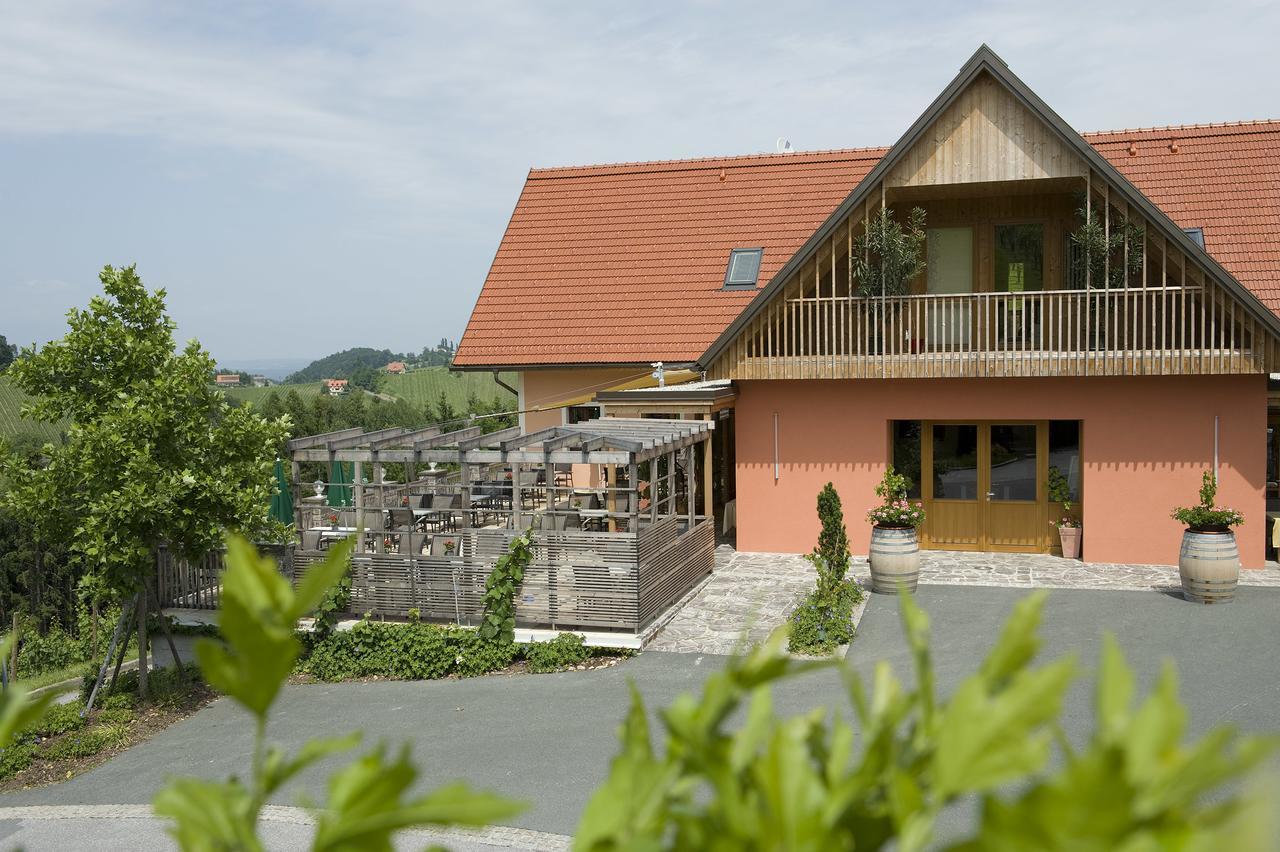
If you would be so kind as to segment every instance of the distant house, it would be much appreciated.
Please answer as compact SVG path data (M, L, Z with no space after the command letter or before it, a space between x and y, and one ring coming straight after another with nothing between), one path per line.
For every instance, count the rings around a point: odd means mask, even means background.
M252 383L254 387L266 387L271 384L271 380L264 375L256 374L251 377Z
M386 373L400 375L406 373L406 367L404 363L400 361L394 361L389 363L383 368Z
M326 379L327 392L333 396L341 395L347 392L348 380L344 379Z
M215 376L215 384L218 386L238 386L240 383L240 375L237 373L219 374Z

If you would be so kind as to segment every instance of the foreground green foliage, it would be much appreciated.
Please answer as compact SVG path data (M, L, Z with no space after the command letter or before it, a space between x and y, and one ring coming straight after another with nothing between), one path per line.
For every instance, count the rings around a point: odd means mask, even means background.
M783 654L781 633L708 679L699 698L685 694L660 714L666 736L663 751L654 752L644 702L637 694L621 731L622 747L606 780L584 811L575 842L576 850L705 849L919 850L934 843L934 825L942 809L962 798L978 797L982 816L973 837L951 848L973 850L1070 849L1253 849L1274 847L1269 801L1259 794L1234 792L1239 781L1276 749L1274 738L1241 737L1223 728L1190 745L1182 743L1187 721L1170 667L1147 698L1134 707L1134 679L1113 639L1105 640L1097 680L1095 733L1080 751L1067 746L1059 725L1063 698L1078 670L1071 657L1033 668L1043 593L1018 603L992 653L944 702L936 694L930 657L928 619L908 595L901 598L905 631L916 669L914 687L906 687L883 661L876 666L869 691L851 669L841 667L858 728L820 708L800 716L780 719L773 710L770 685L785 678L834 663L797 663ZM1055 742L1064 753L1061 769L1048 769ZM745 722L729 724L744 709Z
M29 737L23 742L16 741L21 733L35 727L49 710L56 696L51 691L34 697L21 685L13 684L0 692L0 777L4 777L23 768L31 762L34 750ZM15 638L9 634L0 643L0 659L7 657L11 652Z
M266 721L275 698L303 649L294 629L299 618L311 612L346 569L350 542L335 546L326 561L311 568L294 590L279 572L273 558L259 556L247 542L233 537L228 543L219 622L223 640L200 639L196 655L209 682L253 715L255 723L255 748L245 781L234 778L221 783L192 778L178 779L159 792L153 801L156 814L173 820L170 832L185 850L263 849L257 834L257 819L268 798L306 767L324 757L355 747L360 735L310 741L292 757L265 742ZM516 814L521 807L494 795L474 792L457 783L417 797L407 797L417 775L405 749L391 757L381 745L334 774L328 783L328 800L318 812L313 850L391 849L391 836L400 829L428 825L481 825Z
M833 484L828 482L817 497L817 510L821 524L817 547L805 557L813 564L817 573L816 587L799 601L789 620L790 628L789 649L796 654L823 655L851 641L853 636L852 613L856 604L862 600L862 591L857 582L846 578L851 559L841 500Z

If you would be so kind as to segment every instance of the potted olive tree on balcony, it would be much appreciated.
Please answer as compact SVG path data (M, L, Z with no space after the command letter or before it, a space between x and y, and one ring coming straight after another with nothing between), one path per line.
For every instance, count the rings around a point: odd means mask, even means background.
M1211 471L1204 471L1199 504L1191 507L1180 507L1173 510L1172 517L1187 526L1183 536L1179 561L1180 578L1184 597L1189 601L1207 604L1232 601L1238 583L1240 564L1237 543L1231 528L1244 522L1243 515L1232 508L1215 506L1217 482Z
M1048 474L1048 490L1049 502L1062 505L1062 515L1051 522L1058 530L1063 558L1079 559L1082 528L1080 521L1073 512L1072 493L1068 479L1058 467L1050 466Z
M857 283L857 293L863 297L894 297L906 294L909 283L926 268L924 248L926 239L925 212L917 206L911 212L904 226L895 219L891 208L884 208L870 218L864 231L854 238L852 245L851 272ZM872 324L872 338L868 342L870 351L879 351L882 345L882 331L887 325L887 315L882 315L878 305L875 310L878 321Z
M872 591L879 593L898 593L901 588L914 593L918 582L920 559L918 539L918 529L926 519L923 506L909 502L907 495L912 484L909 478L896 472L891 464L874 490L881 503L868 512L867 518L873 525L869 555Z

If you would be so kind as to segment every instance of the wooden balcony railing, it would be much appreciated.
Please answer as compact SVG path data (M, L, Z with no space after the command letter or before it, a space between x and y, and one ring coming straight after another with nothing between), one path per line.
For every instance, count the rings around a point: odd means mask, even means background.
M742 335L714 372L726 378L831 378L1244 373L1265 372L1266 336L1259 322L1223 293L1196 287L1152 287L913 296L792 298L770 305L750 333Z

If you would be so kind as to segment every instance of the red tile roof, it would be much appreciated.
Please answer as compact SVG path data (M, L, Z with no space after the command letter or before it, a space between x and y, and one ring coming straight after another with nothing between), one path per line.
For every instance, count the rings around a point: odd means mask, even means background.
M1280 313L1280 120L1086 133L1083 137L1182 228L1203 228L1206 251L1275 313Z
M765 247L759 281L762 287L831 213L888 150L881 148L531 170L454 359L455 366L519 366L696 361L759 292L723 290L726 263L732 247ZM1280 121L1085 133L1090 143L1181 227L1203 227L1207 251L1274 310L1280 311Z

